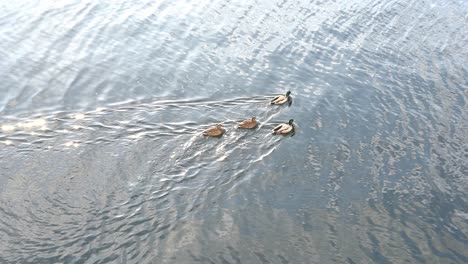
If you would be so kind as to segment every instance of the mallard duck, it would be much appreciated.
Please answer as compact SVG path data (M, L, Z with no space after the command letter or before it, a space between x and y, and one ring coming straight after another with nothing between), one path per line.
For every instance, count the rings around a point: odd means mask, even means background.
M207 129L202 132L203 136L218 137L222 136L225 132L225 130L221 124L217 124L216 126L213 126Z
M288 123L281 124L277 126L273 129L273 134L287 134L294 130L293 119L290 119Z
M248 129L252 129L256 127L257 126L256 117L252 117L252 118L245 120L238 124L238 128Z
M290 96L288 96L292 93L289 91L284 95L279 95L275 97L271 100L271 104L276 105L282 105L289 101L290 100Z

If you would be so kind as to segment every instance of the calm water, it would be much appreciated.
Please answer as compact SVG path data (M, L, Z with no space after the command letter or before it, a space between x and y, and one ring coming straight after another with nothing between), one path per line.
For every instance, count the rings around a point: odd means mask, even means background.
M468 236L468 3L464 0L351 0L325 1L133 0L75 0L57 1L19 0L0 2L0 263L468 263ZM297 125L294 137L271 136L272 127L293 117ZM200 131L215 123L223 123L228 131L221 139L201 138ZM292 90L293 104L289 107L271 107L268 103L270 96ZM255 115L261 123L256 131L235 130L236 122Z

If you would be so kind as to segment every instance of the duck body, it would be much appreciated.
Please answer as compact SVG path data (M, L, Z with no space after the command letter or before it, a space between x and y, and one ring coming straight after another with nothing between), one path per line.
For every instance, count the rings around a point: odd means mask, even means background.
M294 130L293 119L290 119L288 123L281 124L277 126L273 129L273 134L287 134L293 131Z
M225 130L222 125L218 124L219 125L213 126L207 129L202 132L203 136L214 137L221 137L225 132Z
M256 127L257 127L256 117L252 117L252 118L245 120L238 124L238 128L245 129L252 129Z
M271 104L274 105L282 105L289 101L290 99L290 91L289 91L284 95L279 95L275 97L271 100Z

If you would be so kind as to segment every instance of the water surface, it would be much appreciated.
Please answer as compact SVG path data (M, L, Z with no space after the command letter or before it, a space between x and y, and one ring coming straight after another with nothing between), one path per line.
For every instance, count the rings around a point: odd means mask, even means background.
M0 211L0 263L468 263L468 158L467 72L468 59L468 4L459 0L413 1L354 0L350 1L220 1L216 0L108 1L28 1L0 2ZM297 125L294 137L271 136L271 128L292 118ZM268 102L270 96L292 90L293 100L291 107L271 107ZM201 130L220 122L228 129L222 139L200 137ZM238 121L255 115L261 124L255 131L234 129Z

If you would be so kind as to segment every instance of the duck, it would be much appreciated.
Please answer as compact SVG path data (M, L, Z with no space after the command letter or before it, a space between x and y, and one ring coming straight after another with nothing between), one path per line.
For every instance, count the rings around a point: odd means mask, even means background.
M256 117L251 117L253 118L247 119L238 124L238 128L247 129L252 129L256 127L257 127Z
M284 95L279 95L275 97L271 100L271 104L274 105L282 105L289 101L290 100L290 96L291 92L290 91L286 91L288 92Z
M217 124L217 125L211 127L207 129L202 132L203 136L214 137L221 137L225 132L225 130L221 124Z
M273 129L273 134L287 134L294 130L294 126L293 124L294 120L292 119L290 119L288 123L281 124L277 126Z

